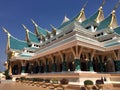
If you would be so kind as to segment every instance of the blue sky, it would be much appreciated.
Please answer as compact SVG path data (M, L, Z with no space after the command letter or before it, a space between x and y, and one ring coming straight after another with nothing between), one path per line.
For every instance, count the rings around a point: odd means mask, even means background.
M103 0L0 0L0 26L5 26L3 27L7 28L10 33L17 38L24 40L25 38L25 31L22 26L21 24L25 24L28 28L29 30L34 31L34 27L30 19L32 19L37 22L37 24L43 28L50 30L51 30L50 25L51 24L55 26L55 27L59 27L60 26L65 15L70 18L74 17L79 12L86 1L88 1L88 3L85 9L86 18L90 16L97 11L102 1ZM6 46L7 38L6 34L3 32L1 27L0 28L0 72L1 70L3 71L4 69L3 64L7 58L5 54L5 50ZM114 6L118 1L119 0L106 0L106 2L104 6L103 5L103 9L105 17L107 17L110 13ZM120 23L120 9L119 7L116 11L116 14L119 25Z

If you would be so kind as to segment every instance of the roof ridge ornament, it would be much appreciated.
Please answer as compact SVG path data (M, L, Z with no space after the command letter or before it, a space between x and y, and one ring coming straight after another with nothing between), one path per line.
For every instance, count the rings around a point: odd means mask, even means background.
M3 31L6 33L7 33L8 36L12 36L11 35L5 27L2 27Z
M102 8L105 3L105 0L102 0L102 2L98 10L99 12L97 18L94 20L98 23L100 23L104 18L104 16ZM101 14L102 16L101 20L100 21Z
M62 23L63 24L71 20L69 19L65 14L64 19Z
M52 32L50 32L54 35L56 35L56 30L57 30L54 26L50 24L51 28L52 28Z
M75 18L75 20L79 21L80 23L86 19L84 12L84 9L87 5L88 1L87 0L78 14ZM82 17L83 15L83 20L81 19Z
M22 25L23 27L26 31L27 32L29 32L29 30L23 23Z
M35 27L39 26L38 25L32 18L31 20Z

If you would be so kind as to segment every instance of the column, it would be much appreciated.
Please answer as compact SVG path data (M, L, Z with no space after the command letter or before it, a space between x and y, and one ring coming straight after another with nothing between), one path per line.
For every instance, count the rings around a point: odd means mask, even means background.
M120 50L118 50L117 58L118 57L114 62L115 64L115 69L116 71L120 71Z
M74 61L75 67L75 71L81 71L81 70L80 57L83 50L83 47L75 46L76 47L71 47L71 50L75 60Z
M7 63L10 65L8 65L9 75L12 75L12 62Z
M99 56L100 58L100 64L99 62L100 66L99 64L100 68L100 72L104 72L104 65L103 61L104 57L103 56Z
M39 73L42 73L42 63L40 59L39 64Z
M56 59L54 55L52 66L52 70L53 72L57 72L57 65L55 61L56 61Z
M46 59L45 71L45 72L49 72L49 68L48 59Z
M62 67L62 71L67 71L67 64L65 58L66 58L65 54L63 54L63 58Z
M26 65L25 61L22 61L21 64L22 65L21 68L21 75L24 75L26 72Z
M120 71L120 60L116 60L114 61L115 65L115 69L116 71Z
M59 51L60 58L61 56L62 66L62 71L67 71L67 64L65 58L65 54L64 54L60 52Z
M95 50L93 50L91 54L89 54L90 59L89 62L89 69L90 71L94 71L93 66L93 59L95 52Z
M80 58L78 57L76 57L74 62L75 66L75 71L81 71Z

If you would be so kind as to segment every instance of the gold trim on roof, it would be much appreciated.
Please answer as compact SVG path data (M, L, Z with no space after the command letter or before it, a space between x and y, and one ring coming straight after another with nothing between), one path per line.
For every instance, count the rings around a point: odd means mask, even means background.
M84 9L83 7L79 15L76 19L76 20L80 20L83 15L85 15L84 10Z
M112 14L112 18L110 23L108 27L111 28L116 28L114 27L118 26L117 20L116 19L115 10L114 10L110 13Z

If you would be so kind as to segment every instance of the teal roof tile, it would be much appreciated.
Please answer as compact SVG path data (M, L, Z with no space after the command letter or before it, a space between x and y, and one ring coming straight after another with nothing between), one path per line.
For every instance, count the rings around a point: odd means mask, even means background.
M74 20L70 20L70 21L63 23L60 27L56 28L59 30L72 22Z
M39 43L40 42L35 34L29 31L28 33L28 37L31 43L32 42Z
M120 26L116 28L114 30L115 33L120 34Z
M28 46L27 42L20 40L19 40L12 36L11 35L9 39L10 49L21 50L25 48L25 47L29 47Z
M24 58L29 58L33 56L29 55L26 55L23 54L19 55L19 57Z
M95 23L95 19L96 19L99 13L99 9L97 12L87 19L80 24L84 27L85 27L90 24L93 23Z
M99 26L98 26L96 31L102 30L103 29L108 28L109 24L110 25L112 18L112 14L110 14L107 18L100 22Z
M36 27L37 30L39 35L42 35L46 36L47 35L47 31L39 26Z
M120 45L120 42L114 42L116 43L111 43L107 45L103 46L105 47L108 47L118 45Z

